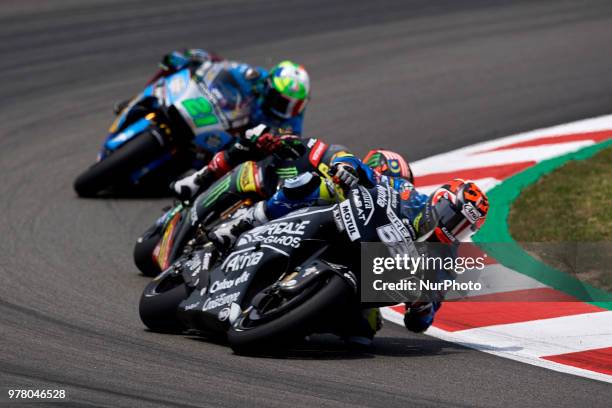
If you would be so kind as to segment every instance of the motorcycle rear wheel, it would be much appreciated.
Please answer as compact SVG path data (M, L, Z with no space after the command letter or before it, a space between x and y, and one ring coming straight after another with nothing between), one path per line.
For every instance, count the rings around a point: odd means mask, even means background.
M228 335L228 340L233 351L237 354L249 355L264 352L268 352L296 341L311 333L315 327L318 319L325 316L329 317L329 311L341 312L353 295L350 286L339 276L334 274L328 277L324 285L295 307L271 321L252 327L248 327L248 313L239 317L229 330Z
M133 254L133 258L136 266L144 276L153 277L157 275L161 272L160 267L153 257L153 253L155 248L161 239L163 231L155 231L151 234L148 230L137 242L134 247Z

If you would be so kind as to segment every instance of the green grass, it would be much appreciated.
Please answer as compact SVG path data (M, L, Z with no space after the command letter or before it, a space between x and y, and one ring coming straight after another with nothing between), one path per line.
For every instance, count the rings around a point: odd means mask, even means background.
M612 289L612 148L608 148L589 159L582 161L572 161L542 178L524 190L519 198L513 203L508 220L511 234L516 241L521 242L528 252L554 267L573 274L579 279L606 290Z

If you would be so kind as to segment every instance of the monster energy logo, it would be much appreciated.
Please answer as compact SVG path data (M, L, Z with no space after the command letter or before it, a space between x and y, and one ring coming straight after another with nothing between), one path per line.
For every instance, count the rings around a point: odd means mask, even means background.
M288 167L286 168L280 168L276 169L276 172L278 176L282 179L292 178L297 176L298 175L298 171L296 167Z
M206 207L217 200L221 194L228 190L231 183L231 177L228 176L223 179L219 183L212 187L212 189L206 196L203 202L203 206Z

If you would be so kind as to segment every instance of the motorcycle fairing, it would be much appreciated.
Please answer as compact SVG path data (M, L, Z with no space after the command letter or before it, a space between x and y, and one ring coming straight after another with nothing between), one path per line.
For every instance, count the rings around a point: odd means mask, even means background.
M323 236L329 232L326 226L334 228L332 206L309 209L271 222L241 235L233 251L219 264L211 270L207 281L200 281L196 289L179 307L179 316L188 327L205 331L228 330L230 310L233 304L238 305L241 310L248 306L245 302L247 294L252 287L261 289L275 282L288 271L311 258L312 250L303 250L304 254L299 255L303 237L316 246L316 252L328 246ZM304 274L313 273L311 268ZM271 237L279 237L282 239L267 239ZM281 238L291 236L290 240Z

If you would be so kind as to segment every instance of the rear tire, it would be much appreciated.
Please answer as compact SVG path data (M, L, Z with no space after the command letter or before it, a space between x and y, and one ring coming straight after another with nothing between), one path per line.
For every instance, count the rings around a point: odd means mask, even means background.
M101 161L93 165L78 176L74 183L74 188L77 194L81 197L92 197L104 190L118 185L131 183L129 178L132 172L136 171L149 162L161 156L163 149L159 142L151 132L151 130L138 135L117 150Z
M144 276L153 277L161 273L159 266L153 257L153 253L155 248L161 239L162 238L161 231L156 231L151 234L146 233L135 244L133 254L134 261L137 267Z
M236 327L245 319L241 316L230 329L228 333L228 340L233 351L238 354L252 354L260 352L268 352L280 346L287 345L302 338L311 333L316 325L317 319L324 317L329 318L329 313L334 307L339 314L348 303L352 295L352 291L348 284L340 277L334 274L323 287L295 308L282 315L278 318L267 323L245 330Z
M177 315L177 310L180 303L187 298L190 292L180 276L175 277L165 276L159 280L150 282L144 290L139 303L139 311L142 322L152 331L166 333L178 333L183 331L187 328L182 324ZM172 281L172 279L176 279L181 281Z

